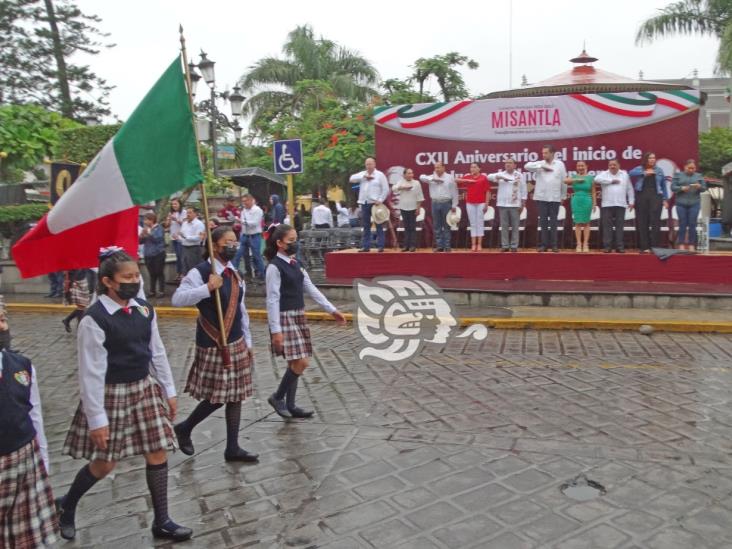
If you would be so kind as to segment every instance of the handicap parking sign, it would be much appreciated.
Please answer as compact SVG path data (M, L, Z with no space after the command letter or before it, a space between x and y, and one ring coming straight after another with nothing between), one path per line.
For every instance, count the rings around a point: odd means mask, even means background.
M278 174L296 174L303 173L302 140L300 139L285 140L275 141L273 146L274 172Z

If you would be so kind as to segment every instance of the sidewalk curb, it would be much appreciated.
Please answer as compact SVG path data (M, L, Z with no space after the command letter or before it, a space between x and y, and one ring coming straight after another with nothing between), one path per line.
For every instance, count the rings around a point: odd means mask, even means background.
M463 327L476 324L483 324L491 328L508 329L561 330L565 329L582 330L604 330L637 331L643 325L652 326L655 331L666 332L709 333L732 334L732 322L647 320L629 320L567 319L544 317L495 318L487 317L462 317L458 319L459 325ZM6 308L9 312L22 313L67 313L73 310L73 306L37 303L6 303ZM196 318L199 310L192 307L180 307L162 306L155 309L161 318ZM304 314L309 321L334 321L329 313L315 311L309 311ZM266 320L267 314L265 309L249 309L250 319ZM354 316L350 313L343 313L347 320L352 322Z

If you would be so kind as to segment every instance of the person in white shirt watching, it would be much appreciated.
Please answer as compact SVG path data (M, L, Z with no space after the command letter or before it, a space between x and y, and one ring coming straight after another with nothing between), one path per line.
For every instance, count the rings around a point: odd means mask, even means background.
M372 156L365 159L365 170L351 176L349 182L354 183L360 183L358 203L361 207L363 238L361 252L369 252L371 245L371 210L374 205L381 205L387 197L389 190L389 183L384 173L376 169L376 161ZM385 243L384 224L376 224L377 244L379 252L383 252Z
M238 270L242 258L244 258L246 274L253 274L257 280L263 281L264 277L265 267L261 253L262 241L263 219L264 215L263 211L256 203L254 197L248 193L242 197L242 203L243 207L240 214L240 218L242 227L238 251L233 260L234 267ZM252 262L254 265L254 272L252 273Z
M526 163L524 167L527 171L535 172L535 183L533 198L537 205L539 213L540 241L536 249L540 252L545 252L550 246L553 252L559 252L557 233L557 219L561 202L565 200L567 193L567 187L564 181L567 176L566 168L563 162L555 157L555 149L553 145L547 144L542 147L543 160L539 161Z
M342 228L346 228L350 227L349 213L348 208L346 208L343 202L337 201L335 203L335 207L337 214L337 227Z
M320 198L318 201L318 205L312 210L312 222L313 228L320 229L329 228L333 228L333 217L332 212L325 203L324 199Z
M626 208L634 208L635 194L628 173L620 169L618 160L610 160L608 170L600 173L595 178L595 182L601 186L601 218L604 253L611 253L613 247L619 253L624 253L624 225Z

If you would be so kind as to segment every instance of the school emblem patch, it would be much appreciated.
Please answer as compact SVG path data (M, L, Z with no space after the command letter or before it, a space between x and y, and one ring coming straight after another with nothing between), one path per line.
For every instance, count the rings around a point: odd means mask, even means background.
M143 317L148 318L150 314L150 311L148 307L146 306L138 306L137 309L143 316Z
M22 385L27 387L30 383L30 375L25 371L21 371L14 374L14 376L15 380Z

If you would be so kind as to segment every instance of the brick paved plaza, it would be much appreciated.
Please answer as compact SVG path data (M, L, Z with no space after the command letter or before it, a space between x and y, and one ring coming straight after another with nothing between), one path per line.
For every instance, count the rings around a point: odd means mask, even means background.
M315 421L284 424L265 403L285 365L268 355L266 324L253 322L256 359L254 399L244 405L241 445L262 455L259 466L225 464L223 460L224 430L223 411L204 423L194 433L197 455L189 458L178 452L170 457L171 516L194 529L195 538L181 547L392 548L406 549L457 548L711 548L732 546L732 483L731 336L589 332L493 331L483 343L456 340L445 348L428 347L413 361L401 366L358 360L359 340L351 327L339 328L332 323L312 324L316 357L300 391L301 401L318 411ZM15 347L30 356L38 370L50 445L53 487L62 494L83 462L60 456L62 443L78 398L74 337L64 333L59 316L15 314L10 318ZM154 545L149 529L152 517L142 458L124 461L112 477L98 484L79 506L77 541L59 547L138 548ZM193 353L193 320L162 320L160 325L180 391ZM559 486L583 473L606 488L606 495L578 503L561 492ZM195 402L186 395L179 396L180 414L188 414Z

